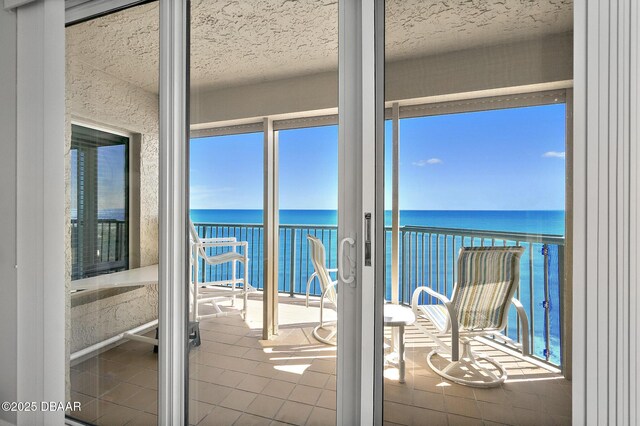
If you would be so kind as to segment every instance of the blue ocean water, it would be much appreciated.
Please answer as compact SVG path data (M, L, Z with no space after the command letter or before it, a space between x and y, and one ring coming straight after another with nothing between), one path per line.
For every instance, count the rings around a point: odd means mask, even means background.
M545 292L543 244L526 242L521 264L521 290L517 296L525 307L533 327L533 353L545 359L546 340L549 341L549 361L560 364L560 321L559 313L561 270L559 266L559 246L548 246L549 254L548 297ZM307 280L314 271L309 260L306 239L307 234L315 235L323 241L327 251L327 262L330 268L335 268L337 263L337 212L333 210L280 210L279 292L305 293ZM564 211L418 211L406 210L400 212L400 225L521 233L524 237L542 235L564 236ZM404 262L406 268L401 269L401 298L408 303L415 286L430 285L450 296L453 287L456 251L461 245L482 244L481 240L450 236L430 239L409 234L400 246L401 256L406 247L411 254ZM250 268L249 272L252 285L262 289L263 254L262 249L262 210L191 210L191 217L202 235L209 237L234 236L249 243ZM391 246L390 232L386 233L386 297L390 300ZM229 268L209 268L202 272L208 280L228 279ZM519 331L515 310L511 308L507 335L516 339ZM312 281L311 294L320 295L320 290L316 281ZM544 303L546 299L551 308L548 321L545 314ZM384 219L388 227L391 223L391 212L387 211ZM498 244L516 244L512 241L497 241ZM545 332L547 320L549 333Z
M426 211L422 210L401 210L400 215L400 226L409 225L465 229L521 232L535 234L564 235L564 211L544 211L540 210L530 211L475 211L441 210ZM263 220L262 210L207 210L193 209L191 213L192 221L199 223L236 224L261 224ZM280 210L280 224L285 225L337 225L337 210ZM391 226L391 211L385 211L385 226Z

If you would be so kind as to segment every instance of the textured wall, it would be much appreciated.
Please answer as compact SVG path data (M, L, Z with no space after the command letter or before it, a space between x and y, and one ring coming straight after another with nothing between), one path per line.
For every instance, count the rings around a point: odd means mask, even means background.
M67 182L69 182L69 171L68 150L70 146L71 121L74 120L141 135L131 141L140 140L140 227L130 232L140 232L140 267L158 263L158 95L110 75L76 59L78 46L92 45L92 39L82 39L83 35L67 31ZM158 299L157 286L146 286L132 291L94 301L78 304L68 301L67 329L69 351L73 352L156 318ZM71 250L68 231L67 236L67 279L70 283ZM70 199L67 193L67 217L70 218Z
M109 297L101 298L92 302L80 304L71 308L70 351L72 353L99 342L111 336L157 319L158 311L158 294L157 285L149 285ZM72 300L72 305L76 304Z

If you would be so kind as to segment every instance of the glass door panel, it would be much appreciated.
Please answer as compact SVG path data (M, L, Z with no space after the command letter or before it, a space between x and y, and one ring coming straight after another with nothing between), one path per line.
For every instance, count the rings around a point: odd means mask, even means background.
M571 408L570 315L565 297L573 283L566 279L567 258L572 212L566 209L568 175L571 165L565 163L565 153L572 148L566 127L571 125L570 105L565 104L572 77L572 3L496 4L482 9L468 2L454 2L449 6L387 0L385 8L385 97L389 120L385 134L386 160L386 265L384 350L384 422L419 425L426 417L435 423L492 422L511 424L570 424Z
M306 234L318 235L329 256L319 267L335 268L337 163L338 39L338 4L308 1L277 3L266 2L197 0L190 3L190 154L190 217L194 226L191 238L192 279L189 285L190 338L188 408L189 424L249 424L278 422L335 424L335 341L322 342L312 335L320 320L320 281L313 281L309 308L306 304L306 284L317 268L310 259L311 250ZM326 301L328 333L335 329L336 304Z
M158 379L156 330L158 322L158 105L158 2L148 3L71 25L66 30L66 106L68 162L67 185L68 190L67 279L68 296L67 343L69 358L67 381L67 399L81 403L81 410L68 411L69 417L91 424L156 424Z

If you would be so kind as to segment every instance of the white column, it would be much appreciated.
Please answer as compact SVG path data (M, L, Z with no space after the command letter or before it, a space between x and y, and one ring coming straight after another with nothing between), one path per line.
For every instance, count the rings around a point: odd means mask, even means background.
M158 425L176 425L187 424L185 401L185 373L188 361L186 350L187 295L189 279L188 255L189 247L187 226L188 214L188 159L187 124L186 50L187 42L186 32L187 14L186 1L160 0L160 88L159 107L160 111L159 166L160 189L159 194L159 359Z
M64 0L35 1L17 9L17 233L17 310L18 314L17 359L17 401L47 401L65 402L65 231L67 227L65 220L65 99ZM18 412L17 423L26 425L63 424L64 412L38 412Z
M399 240L400 236L399 231L400 214L399 209L399 105L397 102L392 104L392 198L392 249L391 291L392 303L399 304Z
M263 274L263 339L268 340L278 333L278 264L279 254L278 250L279 228L278 187L278 152L277 137L273 130L273 120L265 117L263 121L264 143L264 154L263 159L264 163L263 222L263 231L264 235L263 242L264 263Z
M640 317L636 313L640 301L638 295L638 198L640 187L638 180L638 84L638 2L631 0L589 0L575 3L574 178L574 242L573 383L573 424L638 424L637 406L640 402L637 391L639 353L637 349Z

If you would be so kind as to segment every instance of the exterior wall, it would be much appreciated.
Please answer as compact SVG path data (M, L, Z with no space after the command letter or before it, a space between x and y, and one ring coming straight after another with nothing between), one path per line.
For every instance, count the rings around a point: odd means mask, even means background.
M0 334L2 341L0 348L0 401L17 401L17 306L16 239L16 87L17 80L16 69L17 56L16 51L16 13L0 9L0 70L0 129L0 200L0 215L3 219L3 225L0 229L0 291ZM16 413L0 411L0 423L16 424Z
M135 135L129 143L140 143L140 177L140 213L139 228L132 227L131 232L140 232L133 239L139 239L139 251L140 267L158 263L158 96L121 80L112 77L84 63L74 60L73 50L67 42L67 133L66 138L67 166L67 191L69 191L69 156L71 124L74 120L99 126L127 132ZM158 298L157 286L147 286L113 296L103 293L99 297L87 298L80 294L69 297L67 323L69 352L75 352L119 333L157 318ZM67 233L66 255L67 263L67 283L70 283L71 257L70 229ZM67 224L70 218L70 198L67 192ZM137 169L133 166L130 171Z
M543 83L571 80L573 75L573 58L572 33L555 35L539 39L466 50L388 63L385 71L386 77L385 88L387 101L421 98L440 95L461 93ZM338 104L338 73L335 71L249 85L233 87L211 91L196 91L191 94L191 124L212 123L222 121L261 117L280 114L336 108Z

